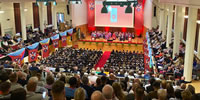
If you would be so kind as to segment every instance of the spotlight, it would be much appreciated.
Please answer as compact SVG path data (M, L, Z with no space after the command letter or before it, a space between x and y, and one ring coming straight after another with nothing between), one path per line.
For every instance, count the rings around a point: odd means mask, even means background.
M104 1L103 3L103 7L101 11L101 13L108 13L108 11L106 7L106 2Z
M44 5L47 6L48 4L48 2L44 2Z
M125 8L125 13L132 13L132 10L131 3L128 3L126 10Z
M80 0L69 0L69 4L82 4L82 1Z
M57 4L56 0L55 2L54 0L53 5L56 6Z
M108 13L108 11L106 7L107 6L104 6L101 11L101 13Z

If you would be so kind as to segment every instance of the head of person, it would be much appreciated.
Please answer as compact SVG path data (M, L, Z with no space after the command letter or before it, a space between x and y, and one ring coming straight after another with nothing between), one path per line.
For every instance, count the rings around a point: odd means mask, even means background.
M74 94L74 99L77 100L85 100L86 99L86 95L84 94L86 94L84 89L83 88L80 88L76 89L76 90Z
M59 100L64 100L65 96L65 88L64 90L65 86L64 82L60 81L55 81L57 82L53 83L51 92L53 99L54 100L58 100L61 99Z
M106 76L102 76L101 79L101 84L104 85L105 85L107 81L107 77Z
M182 99L181 92L183 92L179 89L178 88L175 92L175 98L182 100L180 99Z
M48 85L52 85L54 82L54 77L52 75L48 75L46 79L47 86Z
M184 90L186 89L186 84L185 83L181 83L181 89Z
M152 77L149 81L149 82L152 86L155 81L154 77L153 79Z
M96 80L96 85L99 86L101 85L101 80L102 79L98 78Z
M138 100L143 100L144 94L144 88L140 86L138 86L135 90L134 95L135 93L135 99Z
M105 100L104 96L103 95L100 91L94 91L91 96L91 100Z
M6 95L9 94L11 86L11 83L4 81L6 82L2 82L0 85L0 90L2 93L2 95Z
M88 77L84 76L82 78L82 82L84 85L88 85L89 81Z
M174 89L172 85L173 84L168 83L166 86L167 92L168 95L173 96L174 96Z
M182 100L192 100L192 93L188 90L183 90L185 91L181 92Z
M115 81L112 85L114 92L114 93L119 100L123 100L125 98L125 94L124 96L122 88L120 84L121 83L116 82Z
M158 96L158 100L166 100L167 96L167 92L166 89L159 89L157 92Z
M160 81L156 81L153 83L153 87L156 92L159 88L160 90Z
M71 77L69 80L70 87L71 87L75 88L77 85L77 79L75 77Z
M111 85L105 85L102 90L103 95L105 98L106 99L112 99L113 97L113 93L114 93L113 89Z
M165 89L166 89L167 85L167 84L166 80L162 80L161 83L162 88Z
M26 90L23 88L19 88L17 89L13 91L12 90L11 96L11 100L16 100L16 98L19 100L26 100Z
M38 80L38 78L36 77L31 77L28 82L27 87L26 85L27 91L34 92L35 92L37 86Z
M195 93L195 89L192 85L188 85L187 89L185 90L189 90L193 96Z
M16 73L12 73L9 77L10 82L12 83L16 83L18 80L18 75Z

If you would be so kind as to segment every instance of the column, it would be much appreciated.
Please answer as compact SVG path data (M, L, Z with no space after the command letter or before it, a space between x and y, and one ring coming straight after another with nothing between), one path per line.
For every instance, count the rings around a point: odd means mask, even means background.
M183 25L184 19L183 21L184 17L183 7L179 6L176 6L175 15L175 20L174 33L175 31L174 36L173 51L173 59L175 56L175 54L179 54L179 50L180 40L181 30L183 30Z
M20 9L21 23L22 37L23 40L27 40L27 36L26 27L26 22L24 9L25 7L25 2L21 2L20 5Z
M46 27L47 21L47 9L46 5L43 4L45 3L41 2L39 4L39 10L40 24L40 29L43 33L45 28Z
M173 6L172 5L168 5L168 20L167 33L167 38L166 45L168 49L169 47L170 42L171 44L172 30L172 25L173 11Z
M56 9L56 5L52 5L52 20L54 28L55 29L57 29L57 16Z
M167 12L166 8L167 8L165 4L163 8L164 8L163 24L161 25L163 25L162 29L163 27L162 32L162 38L164 39L165 38L166 40L166 34L167 30L166 32L167 27L166 23L167 25Z
M186 49L185 53L184 68L184 73L185 81L190 82L192 81L192 74L193 64L194 50L195 38L196 32L196 28L197 14L197 10L199 9L190 7L189 10L189 16L188 21L187 34Z
M159 5L161 5L160 8L160 15L159 28L159 32L163 32L164 22L164 7L163 6L165 5L161 4Z
M199 53L197 55L200 59L200 29L199 27L199 32L198 43L198 47L197 52Z

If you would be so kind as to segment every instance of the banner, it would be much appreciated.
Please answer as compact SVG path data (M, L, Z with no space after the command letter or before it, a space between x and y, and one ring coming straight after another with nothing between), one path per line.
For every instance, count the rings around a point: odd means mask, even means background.
M56 48L60 47L59 46L59 34L57 34L53 36L52 35L51 39L53 43L53 47Z
M138 0L138 4L135 8L135 21L134 19L135 22L134 27L136 31L136 35L138 36L142 34L143 32L144 18L144 8L145 0Z
M65 47L67 45L67 41L65 40L67 40L67 36L66 31L62 33L60 33L61 39L61 43L62 47Z
M87 0L87 4L88 16L88 27L94 27L95 21L94 23L95 19L95 0Z
M12 59L12 61L17 63L15 64L17 64L21 66L24 56L25 52L25 48L23 48L7 55Z
M73 33L73 28L68 30L65 32L71 36Z
M27 47L28 51L28 58L29 62L32 62L37 60L38 55L37 51L38 53L38 49L39 43L37 43L39 42L35 43Z
M45 58L49 56L49 40L51 39L48 38L46 39L45 39L41 41L40 42L40 43L42 47L42 57Z

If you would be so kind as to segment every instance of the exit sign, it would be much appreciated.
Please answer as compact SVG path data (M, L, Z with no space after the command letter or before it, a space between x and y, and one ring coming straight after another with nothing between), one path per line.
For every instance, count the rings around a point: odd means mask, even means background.
M53 2L57 0L55 0L36 0L36 2Z

